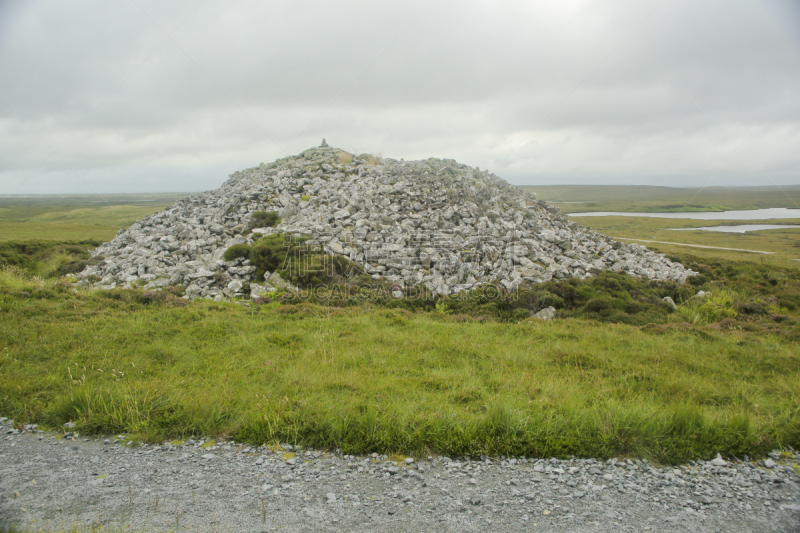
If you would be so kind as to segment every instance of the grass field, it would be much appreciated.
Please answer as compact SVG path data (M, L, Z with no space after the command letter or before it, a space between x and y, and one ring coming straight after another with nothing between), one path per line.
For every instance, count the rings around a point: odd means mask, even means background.
M631 456L666 462L722 455L758 455L784 445L800 446L800 271L779 262L790 255L792 239L770 241L776 255L729 259L716 250L678 249L674 257L701 273L687 285L661 284L609 273L587 280L549 283L505 300L376 301L356 304L334 298L251 305L181 300L179 292L79 291L52 276L86 257L68 253L65 243L5 243L8 256L20 266L0 271L0 415L55 428L72 419L82 433L128 433L132 439L159 441L196 435L226 435L251 443L286 442L358 452L446 453L452 455ZM76 202L50 217L44 207L37 215L72 242L85 238L67 225L87 207ZM623 226L633 220L605 221L608 230L644 238L679 235L653 226ZM543 305L555 305L561 318L542 322L528 316ZM129 215L120 211L108 220L109 228ZM667 294L679 304L676 311L660 301ZM692 296L701 288L714 296L701 300Z
M106 241L111 239L121 227L126 227L145 216L161 210L188 194L180 193L154 193L150 194L122 194L98 196L13 196L0 199L0 241L70 241L93 240Z
M699 220L614 216L600 217L573 217L574 221L609 236L632 242L637 240L651 249L668 254L693 254L701 257L770 264L781 267L800 268L800 229L766 230L742 234L701 231L672 231L668 228L687 228L748 223L756 224L760 221L710 220ZM568 214L597 211L620 212L664 212L715 211L780 207L800 207L800 186L788 186L781 189L770 187L688 189L642 186L527 186L521 188L537 193L538 197L552 203ZM767 254L757 254L727 250L712 250L681 245L686 244L771 252ZM769 224L800 224L800 210L796 219L762 221ZM660 241L678 243L673 245L643 241Z
M165 299L144 304L140 293L117 291L73 294L69 289L24 282L6 275L0 306L0 410L4 415L54 426L73 419L81 432L126 433L155 441L201 434L225 434L254 443L282 441L361 452L377 450L424 454L434 450L456 455L610 456L633 455L666 462L713 454L757 454L782 444L800 445L800 356L796 340L777 334L687 326L645 328L580 319L506 322L437 313L363 307L344 309L305 304L283 305L261 310L230 304Z
M521 186L523 190L536 193L538 197L556 205L565 212L570 213L598 211L643 212L723 211L737 209L754 209L776 207L800 208L800 186L770 187L729 187L679 188L648 186L603 186L578 185L572 186L544 185L542 186Z
M705 250L698 248L650 243L643 243L649 248L665 253L688 253L737 261L767 263L790 268L800 268L800 237L800 228L756 231L740 234L703 231L673 231L667 228L687 228L730 224L736 221L712 221L634 217L610 216L606 217L575 217L575 221L599 232L614 238L622 238L672 242L749 250L773 252L769 255L719 250ZM800 224L800 220L770 220L769 224Z

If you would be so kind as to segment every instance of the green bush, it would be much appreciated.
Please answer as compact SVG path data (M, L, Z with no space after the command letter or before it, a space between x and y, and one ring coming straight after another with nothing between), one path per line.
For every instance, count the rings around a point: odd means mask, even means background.
M361 267L341 256L326 255L320 246L307 244L311 237L306 236L287 236L283 234L274 234L262 238L253 245L250 257L251 263L257 268L255 280L261 280L266 272L277 272L281 278L301 287L317 286L334 282L363 273Z
M695 324L709 324L727 318L733 318L737 316L734 304L742 299L735 292L728 289L720 289L704 297L694 297L678 307L678 311L684 318L688 322Z
M53 242L43 241L12 241L0 243L0 263L21 268L30 274L46 277L56 277L71 273L81 272L86 266L96 264L102 261L102 257L90 257L89 251L103 243L96 240L83 240L81 241Z
M252 213L250 222L250 226L252 229L259 228L275 227L282 221L277 212L272 211L268 212L264 211L257 211Z
M236 244L228 248L224 253L224 259L227 261L232 261L239 258L243 258L250 259L252 251L252 247L246 244Z

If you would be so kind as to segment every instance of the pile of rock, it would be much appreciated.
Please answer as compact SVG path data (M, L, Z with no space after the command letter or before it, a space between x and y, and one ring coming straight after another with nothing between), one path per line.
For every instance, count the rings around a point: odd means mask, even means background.
M612 270L652 279L682 282L693 272L639 245L619 243L571 221L557 209L512 186L495 175L446 159L406 161L367 155L356 156L322 143L321 147L232 174L221 188L182 199L167 209L140 220L95 251L104 261L85 269L78 277L97 287L144 286L149 289L173 285L184 285L187 297L221 299L239 296L250 283L262 290L289 288L276 274L267 272L266 279L253 279L256 268L245 259L224 261L223 252L234 244L250 244L270 233L311 236L306 245L320 247L328 254L341 254L359 265L375 279L386 279L400 288L425 284L434 294L449 295L491 282L512 291L525 282L540 283L553 279L590 276L593 270ZM250 229L251 215L258 211L277 211L282 220L276 227Z

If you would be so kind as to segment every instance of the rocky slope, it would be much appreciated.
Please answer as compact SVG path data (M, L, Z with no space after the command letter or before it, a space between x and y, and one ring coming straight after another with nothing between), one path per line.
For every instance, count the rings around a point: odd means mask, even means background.
M446 159L408 161L352 155L323 143L320 147L233 174L219 189L182 199L169 208L140 220L95 251L105 259L79 274L86 284L107 288L145 284L148 289L183 284L189 298L204 297L218 300L243 295L250 282L256 291L287 287L277 274L267 272L264 279L254 279L255 268L245 257L226 262L222 254L233 244L251 244L263 236L275 233L312 236L304 245L349 258L376 279L385 279L401 287L425 285L435 294L449 295L491 282L512 291L524 282L539 283L553 279L590 276L592 270L612 269L653 279L683 282L693 272L641 246L617 242L572 222L557 209L508 184L493 174ZM276 227L252 229L252 214L265 211L278 211L282 221Z

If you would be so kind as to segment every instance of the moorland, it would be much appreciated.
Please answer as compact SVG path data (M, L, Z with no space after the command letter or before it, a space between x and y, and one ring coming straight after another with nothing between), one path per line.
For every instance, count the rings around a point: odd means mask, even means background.
M354 452L461 455L641 457L666 464L715 455L756 456L785 445L800 447L800 328L800 230L778 230L739 235L667 231L678 224L711 225L706 221L671 220L612 217L583 218L579 222L613 237L672 242L676 245L645 243L700 273L685 284L658 283L609 272L584 280L553 281L511 294L476 290L462 298L391 298L377 286L371 299L347 298L356 279L307 299L286 295L245 303L182 300L180 290L82 290L63 275L81 270L95 246L144 215L164 208L180 195L155 197L143 203L120 194L107 204L95 198L8 198L0 209L0 412L1 415L51 428L72 420L81 434L127 433L132 441L181 440L193 435L231 438L259 444L281 442ZM559 191L564 202L563 209L644 211L702 195L674 189L650 198L637 188L602 191ZM752 207L791 207L782 191L765 190L703 200L702 206ZM530 315L549 305L558 310L556 319L542 321ZM683 246L691 244L774 252L766 254ZM676 309L662 299L673 298Z

